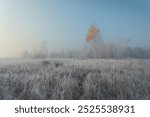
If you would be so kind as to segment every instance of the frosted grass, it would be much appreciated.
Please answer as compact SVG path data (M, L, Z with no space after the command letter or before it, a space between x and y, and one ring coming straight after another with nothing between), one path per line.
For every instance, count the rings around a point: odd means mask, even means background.
M123 60L111 59L46 59L40 59L38 60L12 60L11 62L5 61L0 61L0 99L4 100L8 99L17 100L38 100L36 99L43 100L63 100L61 99L70 100L79 100L83 99L92 100L101 100L101 99L105 100L109 99L114 100L119 99L123 100L125 99L129 100L142 99L150 99L150 60L142 59L127 59Z

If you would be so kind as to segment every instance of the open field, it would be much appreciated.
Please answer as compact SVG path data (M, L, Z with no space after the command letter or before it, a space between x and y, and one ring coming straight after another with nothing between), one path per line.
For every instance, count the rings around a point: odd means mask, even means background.
M150 60L136 59L114 60L116 59L56 59L52 59L46 60L39 60L0 60L0 99L22 99L40 99L40 100L44 99L48 100L55 99L71 99L69 100L76 99L94 99L98 100L113 99L150 99Z

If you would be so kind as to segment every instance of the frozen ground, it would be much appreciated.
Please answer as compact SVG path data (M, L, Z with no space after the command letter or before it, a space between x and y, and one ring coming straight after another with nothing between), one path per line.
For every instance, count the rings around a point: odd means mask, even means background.
M16 60L12 59L4 60L0 59L0 99L43 99L71 99L69 100L76 99L98 99L96 100L105 99L150 99L150 60L129 59L123 60L99 59L89 59L85 60L81 59L82 60L76 59L67 59L33 60Z

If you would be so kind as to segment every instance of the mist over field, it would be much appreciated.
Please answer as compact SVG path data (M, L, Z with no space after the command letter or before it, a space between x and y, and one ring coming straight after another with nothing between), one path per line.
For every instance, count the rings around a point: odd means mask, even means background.
M77 0L73 1L65 0L64 1L56 0L43 1L39 0L26 0L22 1L18 0L1 0L0 3L0 99L3 100L60 100L106 100L145 100L150 99L150 14L150 2L147 0L127 0L123 1L115 0L90 0L85 1Z
M85 53L87 57L110 58L122 57L141 58L149 58L149 48L150 38L149 34L150 28L150 18L149 14L150 10L150 5L149 1L145 0L139 1L141 0L135 1L126 0L125 2L116 0L112 2L110 0L92 1L88 1L86 2L78 0L73 2L69 1L60 2L59 0L53 1L46 1L42 2L39 0L35 1L31 1L27 0L22 2L18 0L13 1L7 0L2 0L0 3L0 51L0 58L16 58L22 57L23 54L27 56L28 54L33 56L39 54L47 53L42 50L43 42L46 43L45 50L48 51L48 57L50 53L51 54L58 56L57 54L61 52L68 55L65 56L81 56ZM85 39L87 35L87 31L91 25L94 24L99 31L92 29L88 39ZM99 35L102 40L102 42L91 40L96 37L97 33L99 33ZM91 44L91 41L94 41L96 44ZM72 51L76 51L71 55Z
M140 47L141 46L136 46L134 47L129 45L130 41L129 39L124 39L119 42L105 42L105 41L102 37L102 35L101 30L94 25L90 25L86 36L85 37L85 42L83 46L83 47L76 49L69 49L65 51L61 50L59 51L61 52L49 52L47 43L46 41L42 41L38 51L32 52L28 51L24 51L22 54L22 57L25 58L35 59L44 58L77 58L81 59L92 58L105 58L110 59L114 58L118 59L129 58L148 59L150 58L150 46Z

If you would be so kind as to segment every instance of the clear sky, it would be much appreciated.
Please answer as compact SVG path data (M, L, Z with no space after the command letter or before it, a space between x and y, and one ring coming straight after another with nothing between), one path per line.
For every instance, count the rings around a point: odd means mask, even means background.
M48 44L49 52L58 51L74 48L82 48L85 42L85 38L87 31L88 27L93 24L100 28L103 40L108 41L119 41L125 38L129 38L131 41L131 45L138 46L146 46L150 44L150 0L0 0L0 57L10 57L15 56L25 50L33 51L37 49L39 45L42 40L46 40Z

